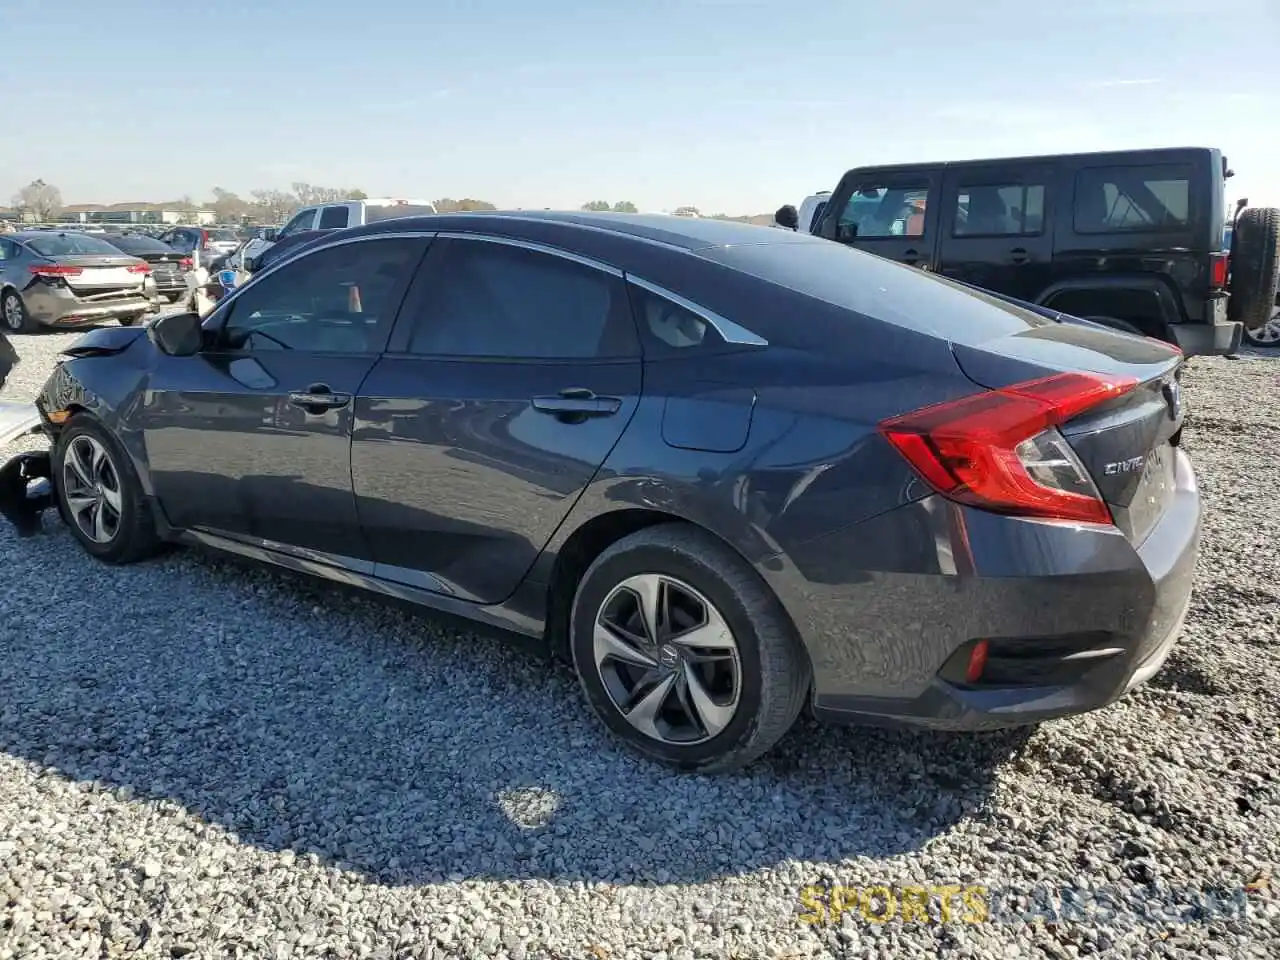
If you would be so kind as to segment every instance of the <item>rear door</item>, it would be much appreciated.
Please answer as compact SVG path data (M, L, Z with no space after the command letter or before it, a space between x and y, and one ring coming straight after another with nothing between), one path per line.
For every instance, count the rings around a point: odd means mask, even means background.
M823 212L819 233L824 237L893 260L928 270L936 268L935 252L939 228L939 196L942 178L942 167L870 168L852 171L844 177Z
M1054 171L1048 164L1032 166L960 166L948 168L943 181L939 271L949 277L1031 302L1051 284L1053 243L1046 206Z
M531 245L495 239L441 235L433 243L403 309L387 353L373 369L357 397L351 466L361 524L376 559L375 575L476 602L498 603L510 596L623 433L638 404L641 390L641 359L624 281L618 271L586 264Z

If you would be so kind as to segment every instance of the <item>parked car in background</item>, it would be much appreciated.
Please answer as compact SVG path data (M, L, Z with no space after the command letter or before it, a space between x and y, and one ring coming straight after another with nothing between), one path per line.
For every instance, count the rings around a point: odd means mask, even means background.
M820 236L1030 303L1177 344L1186 354L1234 352L1246 328L1262 328L1272 312L1280 266L1280 210L1244 210L1237 221L1233 271L1223 250L1227 161L1216 148L1146 150L856 168L842 176L815 229Z
M231 254L240 246L240 242L233 231L225 229L181 226L169 230L161 234L158 239L186 255L199 258L200 266L208 268L210 264L217 259Z
M259 257L271 243L280 241L295 234L317 230L332 230L364 225L390 218L436 214L435 206L429 201L424 200L381 198L371 198L366 200L336 202L315 205L298 210L278 232L272 240L265 240L251 253L250 258Z
M778 742L808 701L818 716L969 730L1025 723L1102 707L1154 675L1170 651L1188 605L1200 538L1201 501L1181 439L1180 352L1163 343L1033 311L960 284L800 233L706 219L618 214L526 213L403 218L325 234L226 296L207 317L172 313L139 330L95 330L53 372L38 398L60 510L84 551L109 563L140 561L166 541L200 544L536 636L574 664L589 703L609 729L642 752L687 770L740 768Z
M66 327L113 319L126 326L135 324L154 308L150 282L151 266L141 258L124 253L100 237L75 232L21 232L0 237L0 321L9 332L28 332L43 326Z
M820 191L805 198L800 207L798 212L799 230L812 233L822 214L831 195L831 191Z
M172 303L186 296L189 292L185 276L193 267L193 259L188 255L178 251L157 239L141 233L128 232L123 234L103 236L104 240L128 255L138 257L149 264L157 295Z

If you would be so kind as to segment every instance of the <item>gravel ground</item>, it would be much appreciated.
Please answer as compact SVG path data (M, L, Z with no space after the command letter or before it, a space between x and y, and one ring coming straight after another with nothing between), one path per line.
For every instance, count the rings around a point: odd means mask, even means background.
M611 958L1225 956L1280 956L1280 908L1267 881L1280 855L1280 702L1278 547L1280 354L1194 361L1188 373L1189 445L1209 504L1205 551L1184 641L1156 680L1109 709L1031 731L968 737L801 726L775 754L743 775L711 778L672 775L613 746L587 712L572 675L516 647L300 580L183 551L128 570L91 563L53 519L31 540L0 530L4 574L0 705L0 958L146 956ZM928 922L913 918L876 922L881 900L859 904L856 887L989 886L989 893ZM29 399L69 335L15 337L24 360L5 395ZM1068 886L1097 888L1081 919L1055 917L1046 896ZM802 890L830 886L823 923L807 924ZM1184 913L1149 912L1142 891ZM1219 890L1216 902L1190 899L1204 888Z

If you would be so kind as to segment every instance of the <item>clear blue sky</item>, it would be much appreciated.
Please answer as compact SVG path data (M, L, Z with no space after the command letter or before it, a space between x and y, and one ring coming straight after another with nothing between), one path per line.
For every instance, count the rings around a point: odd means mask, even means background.
M224 0L196 4L158 0L0 0L0 204L36 176L60 187L66 203L206 198L215 184L241 193L303 181L361 188L374 195L483 198L502 206L575 207L588 199L631 200L647 211L694 204L705 212L758 213L833 185L843 169L860 164L1157 145L1219 145L1238 172L1228 191L1280 206L1280 0L472 0ZM206 114L201 130L183 122L182 101L222 104L223 123Z

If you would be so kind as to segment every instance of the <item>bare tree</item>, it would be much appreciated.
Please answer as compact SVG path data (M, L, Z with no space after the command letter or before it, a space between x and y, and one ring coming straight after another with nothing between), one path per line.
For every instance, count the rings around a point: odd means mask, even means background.
M365 199L367 195L362 189L350 187L325 187L296 181L292 186L293 194L297 199L300 206L309 206L315 204Z
M40 179L36 179L16 193L11 201L14 208L24 215L31 214L37 221L47 221L63 207L62 197L58 188Z
M294 195L280 190L253 190L251 194L256 210L262 218L272 222L281 222L298 209L301 204Z
M215 186L212 191L214 201L206 206L212 210L216 219L220 222L227 222L237 220L249 213L250 205L235 193Z

